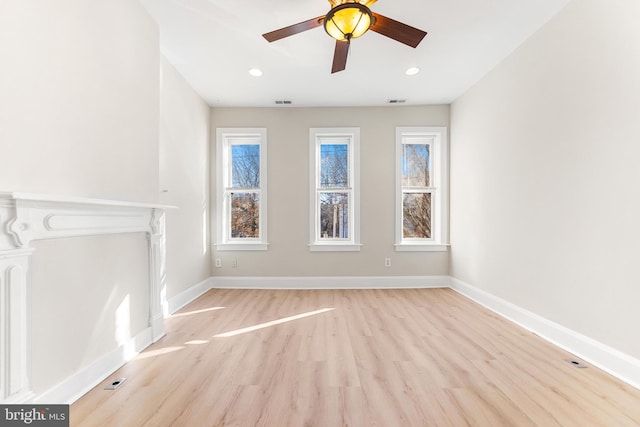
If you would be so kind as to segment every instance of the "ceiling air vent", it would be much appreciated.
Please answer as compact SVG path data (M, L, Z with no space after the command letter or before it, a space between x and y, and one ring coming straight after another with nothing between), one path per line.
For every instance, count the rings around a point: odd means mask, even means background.
M288 105L292 104L292 101L288 100L276 100L275 103L277 105Z
M387 102L387 103L392 104L401 104L406 102L406 99L389 99Z

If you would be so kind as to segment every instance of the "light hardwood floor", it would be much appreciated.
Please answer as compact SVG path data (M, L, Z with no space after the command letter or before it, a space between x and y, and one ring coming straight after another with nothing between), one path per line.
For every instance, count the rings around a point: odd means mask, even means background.
M127 381L115 391L103 390L105 383L95 388L71 406L71 426L322 426L454 426L580 426L640 426L640 391L591 366L580 370L565 360L576 358L449 289L406 290L212 290L166 320L167 335L109 378L128 377Z

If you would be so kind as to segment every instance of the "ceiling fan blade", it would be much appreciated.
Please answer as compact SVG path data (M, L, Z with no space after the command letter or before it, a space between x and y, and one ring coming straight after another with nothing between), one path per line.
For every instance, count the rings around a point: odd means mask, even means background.
M322 25L324 17L324 15L319 17L311 19L286 27L267 33L263 34L263 37L269 42L273 42L289 36L297 34L317 27Z
M346 68L346 65L349 48L350 43L347 41L342 41L336 40L332 69L331 74L342 71Z
M375 22L369 29L373 31L405 44L414 48L420 43L427 33L424 31L384 16L376 13L371 12L375 18Z

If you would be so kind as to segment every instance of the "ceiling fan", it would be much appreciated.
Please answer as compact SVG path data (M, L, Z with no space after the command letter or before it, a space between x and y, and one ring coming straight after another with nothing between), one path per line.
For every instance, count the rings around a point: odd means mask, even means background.
M264 34L263 37L270 43L323 25L327 33L336 40L332 69L332 74L346 69L346 63L351 39L362 36L369 29L392 39L398 41L414 48L420 43L427 33L421 30L371 11L369 7L378 0L328 0L332 8L326 15L311 19Z

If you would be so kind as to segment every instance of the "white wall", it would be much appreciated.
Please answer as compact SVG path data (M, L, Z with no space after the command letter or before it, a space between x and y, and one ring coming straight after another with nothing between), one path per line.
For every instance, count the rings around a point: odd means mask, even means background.
M0 191L15 191L158 203L159 161L159 38L156 26L137 1L88 2L84 0L36 1L6 0L0 3ZM32 273L31 302L34 314L30 321L33 339L32 383L35 394L43 393L121 344L123 331L133 336L147 326L148 298L147 242L143 234L56 240L36 243L31 268ZM128 310L123 308L128 294L130 303Z
M210 277L209 212L209 107L194 91L168 62L162 58L160 125L160 171L161 203L178 207L167 211L167 299L171 299L184 290Z
M451 159L451 275L472 285L639 359L640 345L635 327L640 323L640 271L637 264L640 251L640 194L636 186L640 181L640 143L640 56L637 49L640 42L640 3L634 0L575 0L452 106Z
M32 365L33 390L38 394L45 392L70 376L117 348L128 345L129 341L148 327L149 300L147 264L148 260L146 238L140 234L74 238L62 242L51 240L36 242L34 246L36 251L31 271L32 279Z
M37 1L5 0L0 5L0 146L0 189L5 190L155 202L158 194L158 166L159 60L158 33L155 25L138 3L125 0L102 2L88 2L83 0Z
M227 252L213 251L213 257L222 259L223 268L213 268L214 276L423 276L448 274L448 252L394 252L394 154L396 126L449 126L449 106L428 106L416 107L404 106L399 107L361 108L212 108L211 123L211 144L215 147L215 127L267 127L268 151L268 222L269 250L265 252ZM360 127L361 175L361 234L362 248L360 252L308 252L308 181L309 177L308 162L309 129L313 127ZM392 268L384 268L384 258L392 258ZM215 165L215 149L211 149L211 165ZM213 195L215 190L215 174L211 174ZM231 267L233 258L238 260L237 268Z

